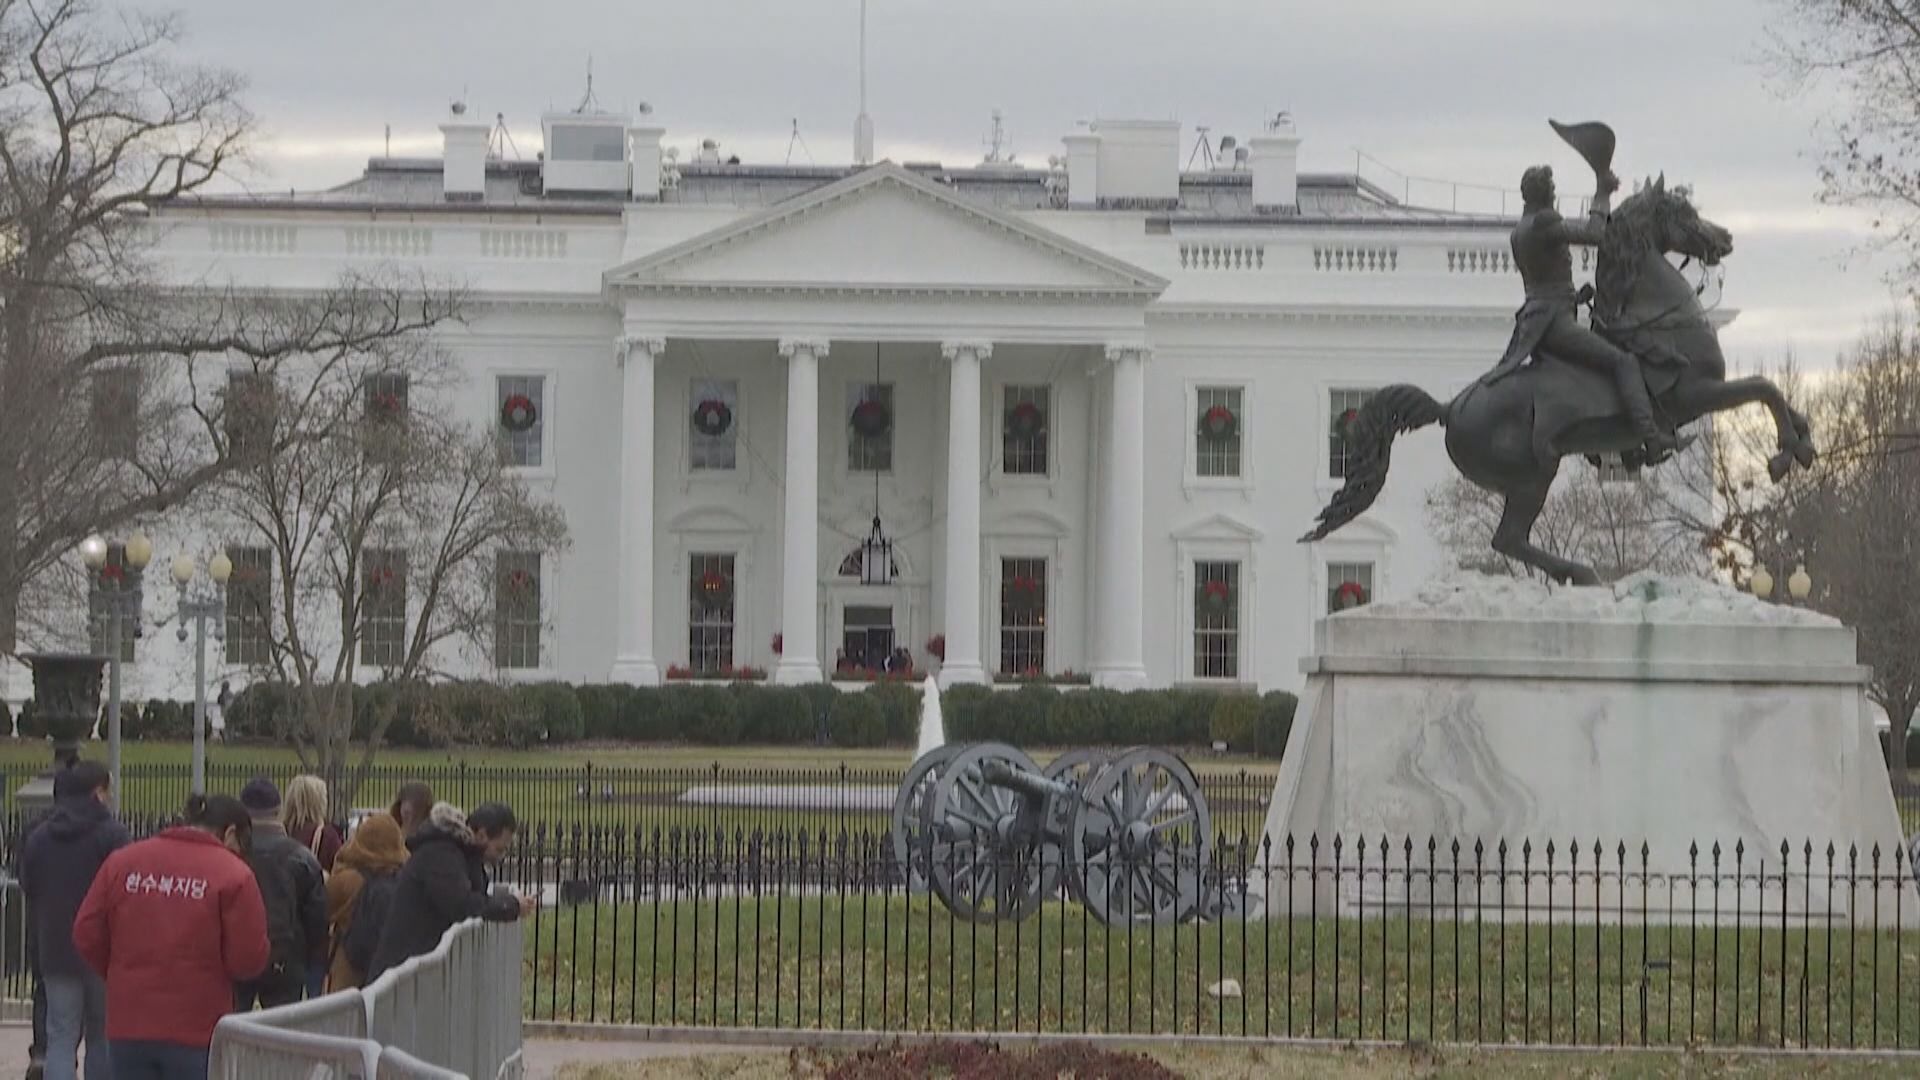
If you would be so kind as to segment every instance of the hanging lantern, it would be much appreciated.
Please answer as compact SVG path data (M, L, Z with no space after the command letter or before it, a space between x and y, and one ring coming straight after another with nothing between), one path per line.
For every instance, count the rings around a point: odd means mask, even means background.
M861 543L861 582L865 585L888 585L892 582L895 569L893 560L891 540L884 534L880 517L876 514L872 521L870 535Z

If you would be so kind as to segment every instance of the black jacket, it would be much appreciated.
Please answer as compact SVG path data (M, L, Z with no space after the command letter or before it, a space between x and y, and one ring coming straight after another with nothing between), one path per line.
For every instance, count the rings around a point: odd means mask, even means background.
M285 970L298 966L309 971L325 966L329 938L324 874L315 854L293 839L275 822L255 821L248 861L254 872L265 907L271 951L270 967Z
M87 971L72 942L73 922L98 870L109 854L130 842L129 833L105 806L89 795L62 800L32 830L25 842L20 867L23 888L34 927L42 973L57 976L78 976Z
M510 896L492 897L480 849L468 833L451 831L433 823L418 828L406 841L411 853L400 874L387 919L365 981L369 984L385 971L413 957L431 952L452 925L476 916L493 921L515 921L519 915L518 901Z

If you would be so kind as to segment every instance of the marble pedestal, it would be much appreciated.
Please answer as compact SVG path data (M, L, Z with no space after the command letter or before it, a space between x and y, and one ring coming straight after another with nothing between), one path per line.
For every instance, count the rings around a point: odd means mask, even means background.
M1426 910L1430 902L1507 906L1509 916L1648 919L1685 918L1717 899L1730 919L1736 904L1796 920L1845 918L1849 858L1864 880L1878 848L1880 874L1892 878L1902 832L1871 721L1852 630L1823 615L1769 604L1713 583L1644 577L1597 589L1551 589L1534 583L1469 575L1436 582L1411 601L1345 611L1322 621L1265 829L1275 864L1285 860L1289 835L1296 864L1331 866L1338 836L1343 874L1271 878L1261 910ZM1889 916L1899 900L1903 918L1920 915L1913 889L1890 884L1856 888L1852 902L1865 908L1876 890ZM1839 896L1827 907L1828 843ZM1711 897L1716 842L1722 888Z

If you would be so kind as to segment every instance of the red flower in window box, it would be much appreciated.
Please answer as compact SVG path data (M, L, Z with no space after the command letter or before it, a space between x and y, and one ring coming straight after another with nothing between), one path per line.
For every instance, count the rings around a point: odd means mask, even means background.
M779 656L783 655L784 643L784 638L782 633L776 633L772 636L771 643L771 648L774 655Z
M888 408L882 401L875 399L867 399L857 404L852 411L850 418L851 425L857 434L865 438L875 438L885 434L891 428L892 416Z
M509 432L518 434L531 430L538 420L538 411L528 394L512 394L504 400L501 407L501 426Z
M1231 438L1237 432L1238 418L1233 410L1222 404L1215 404L1203 411L1200 417L1199 428L1201 436L1215 440L1223 440Z
M733 584L731 578L715 570L708 570L701 575L696 583L697 594L702 603L710 609L724 607L731 599Z
M1019 438L1031 438L1045 433L1047 418L1045 412L1034 402L1024 401L1016 404L1007 411L1006 423L1009 433Z
M1335 589L1334 604L1336 610L1346 610L1369 603L1368 591L1359 583L1349 581L1341 584Z
M404 409L399 394L389 391L375 393L370 401L374 418L385 421L398 418Z
M1232 587L1224 580L1210 580L1202 583L1197 590L1196 600L1202 610L1212 613L1221 613L1227 611L1234 599Z
M725 402L715 399L704 399L696 405L692 415L692 422L695 430L703 436L716 437L724 434L732 426L733 420L731 409Z
M947 641L944 634L935 634L926 641L925 648L930 655L943 662L946 658Z

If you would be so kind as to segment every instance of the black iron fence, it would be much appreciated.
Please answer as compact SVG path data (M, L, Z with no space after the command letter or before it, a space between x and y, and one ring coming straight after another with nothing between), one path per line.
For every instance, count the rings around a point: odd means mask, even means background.
M1190 850L1164 849L1139 864L1076 864L1051 847L969 878L954 847L928 839L904 860L881 832L646 832L533 825L501 877L544 901L528 932L526 1012L530 1019L625 1024L950 1032L1198 1034L1520 1044L1730 1045L1920 1049L1920 916L1906 853L1805 844L1767 851L1706 845L1669 862L1637 843L1443 845L1427 840L1265 844L1246 833ZM1023 921L971 922L956 918L923 884L945 861L949 888L1045 890ZM1205 894L1195 918L1174 924L1147 919L1191 874ZM1104 907L1087 904L1086 874L1106 875Z

